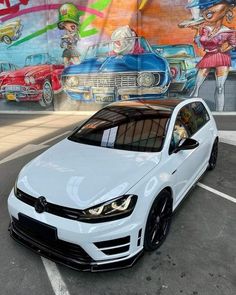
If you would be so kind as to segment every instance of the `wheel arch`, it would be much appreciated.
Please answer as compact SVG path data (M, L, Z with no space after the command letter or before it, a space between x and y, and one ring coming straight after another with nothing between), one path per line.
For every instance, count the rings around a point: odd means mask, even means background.
M165 186L157 193L156 197L154 197L150 205L150 207L147 213L148 213L146 217L145 224L146 225L142 228L144 229L143 234L143 246L146 251L155 250L153 247L153 249L149 248L146 238L147 232L147 224L149 219L149 215L152 209L152 208L157 201L158 203L158 197L163 193L168 193L170 196L170 201L171 201L170 205L172 208L172 210L170 212L170 216L172 216L173 208L173 192L171 187L169 186ZM157 248L159 248L165 240L166 236L165 236L163 240L161 241ZM168 225L167 231L167 235L170 227L170 223ZM171 218L170 221L168 221L171 222Z
M150 203L147 210L147 214L145 216L145 228L146 226L147 218L150 210L153 204L158 197L162 192L166 191L171 194L170 195L172 200L172 208L173 210L174 198L174 193L171 187L172 186L166 185L168 186L165 186L160 190L154 194L154 196L150 202Z

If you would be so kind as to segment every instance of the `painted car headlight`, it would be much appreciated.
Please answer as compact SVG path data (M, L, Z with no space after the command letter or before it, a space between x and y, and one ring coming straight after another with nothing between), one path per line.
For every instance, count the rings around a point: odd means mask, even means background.
M26 76L24 80L27 85L32 84L36 83L35 82L35 78L32 76Z
M170 68L172 79L175 79L177 77L178 73L178 68L176 67L172 67Z
M155 82L156 78L155 80L155 75L151 73L147 72L143 73L142 73L138 75L137 82L139 86L146 87L150 87L155 85L156 84Z
M26 84L30 84L30 80L29 77L26 76L24 79L24 80Z
M67 77L66 81L66 85L69 87L75 87L79 85L79 78L74 76L69 76L71 77Z
M135 205L137 201L137 196L135 195L125 195L118 198L112 200L108 202L100 204L100 205L89 208L83 211L83 215L81 215L79 219L80 221L91 222L91 223L96 222L102 222L114 220L125 217L129 216L133 212Z

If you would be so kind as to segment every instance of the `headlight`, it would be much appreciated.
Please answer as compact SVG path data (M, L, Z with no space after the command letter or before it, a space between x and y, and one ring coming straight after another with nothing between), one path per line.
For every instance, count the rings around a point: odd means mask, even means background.
M178 68L176 67L171 67L170 69L172 77L172 79L175 79L177 77L178 73Z
M125 195L94 207L89 208L83 211L83 214L80 215L79 220L83 222L88 222L92 223L103 222L114 220L129 216L133 212L135 205L137 201L137 196L135 195Z
M32 76L26 76L24 80L26 84L34 84L35 82L35 78Z
M137 82L139 86L144 87L150 87L155 85L156 84L155 82L155 78L154 74L147 72L145 73L143 73L139 74L138 79L137 77Z
M30 79L30 83L33 84L35 83L35 79L32 75L29 79Z
M79 78L74 76L70 76L72 77L68 77L66 80L66 85L69 87L75 87L79 85Z
M26 84L30 84L30 78L26 76L24 80Z

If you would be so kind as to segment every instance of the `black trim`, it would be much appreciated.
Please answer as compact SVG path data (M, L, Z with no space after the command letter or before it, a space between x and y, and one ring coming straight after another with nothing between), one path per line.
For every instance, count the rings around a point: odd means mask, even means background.
M137 201L137 196L133 195L131 200L130 207L124 212L118 212L112 215L103 215L99 217L89 216L84 213L93 207L89 208L85 210L81 210L73 208L70 208L54 204L46 201L45 198L44 211L42 212L46 212L58 216L65 218L87 223L98 223L112 221L127 217L131 215L133 211ZM36 207L39 198L43 198L41 197L37 198L30 195L24 192L17 188L16 191L16 198L29 205L33 207ZM107 204L111 203L111 202L116 200L122 198L122 196L114 199L103 203L96 206L95 207Z
M142 230L142 229L139 230L137 245L139 247L141 244Z
M64 253L60 254L54 251L54 249L50 249L27 236L22 233L14 226L14 222L11 222L9 228L10 234L13 239L19 243L25 246L40 255L56 262L76 270L83 271L99 272L104 271L108 271L126 268L133 266L136 262L143 254L143 249L138 253L132 257L124 260L112 262L103 264L97 264L100 263L95 261L93 262L87 263L83 261L69 257Z
M116 239L105 241L97 242L93 243L97 246L96 247L100 248L104 248L120 246L120 245L129 244L130 242L130 236L127 236L127 237Z
M45 207L45 212L46 212L62 217L69 219L76 220L78 220L80 215L81 215L81 211L80 210L71 208L65 207L47 202L46 206ZM22 191L18 188L17 189L16 194L16 198L17 198L23 202L33 207L35 207L38 198L32 196Z
M12 225L15 231L17 231L23 238L23 236L31 240L46 249L60 255L66 255L68 258L77 259L84 263L93 262L93 260L79 245L68 242L58 239L57 235L57 231L55 227L50 226L44 223L38 221L20 213L19 214L19 220L13 217L12 220Z
M108 255L112 255L119 254L129 251L129 245L125 246L122 246L120 247L107 249L101 250L104 254Z

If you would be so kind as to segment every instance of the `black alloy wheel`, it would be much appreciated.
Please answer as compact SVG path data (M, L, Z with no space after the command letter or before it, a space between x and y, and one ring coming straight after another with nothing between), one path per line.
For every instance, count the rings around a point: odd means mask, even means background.
M150 210L147 220L145 232L144 243L144 249L148 251L152 251L158 248L164 241L169 231L170 225L171 224L172 210L173 203L171 195L167 190L163 190L157 197L154 202Z
M218 138L216 138L213 145L209 161L208 170L213 170L216 166L218 154Z

